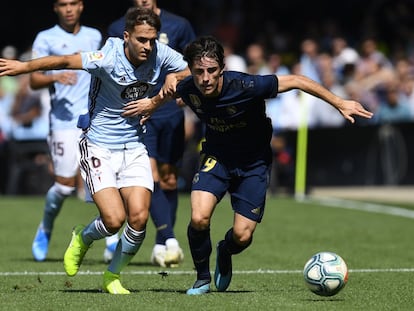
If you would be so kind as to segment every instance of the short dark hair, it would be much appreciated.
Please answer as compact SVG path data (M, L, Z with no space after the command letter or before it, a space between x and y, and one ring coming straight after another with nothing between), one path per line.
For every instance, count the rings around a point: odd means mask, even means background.
M183 52L184 58L187 62L190 68L192 67L195 61L199 60L204 57L208 57L216 60L221 68L224 68L224 50L222 44L215 38L211 36L201 36L186 46Z
M127 12L125 19L125 27L126 31L132 32L137 24L138 25L148 24L150 26L155 28L158 33L161 27L161 24L159 16L151 10L142 8L134 7L130 7Z

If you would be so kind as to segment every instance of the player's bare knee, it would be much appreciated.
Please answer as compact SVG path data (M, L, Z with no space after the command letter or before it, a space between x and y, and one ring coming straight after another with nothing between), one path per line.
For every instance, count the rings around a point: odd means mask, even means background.
M114 215L107 216L103 215L101 217L104 225L108 232L113 233L115 233L119 231L125 222L126 218L126 215L119 214L117 215L114 214Z
M146 226L149 215L149 214L148 210L142 210L140 211L135 213L131 213L128 217L128 222L133 229L136 230L143 230Z
M233 237L236 243L240 245L246 245L250 244L253 237L253 232L249 230L237 230L239 231L234 230L233 233Z
M176 175L172 174L168 174L167 176L164 176L160 178L160 185L161 189L165 190L170 191L177 189L177 180Z
M192 216L191 222L191 226L195 229L199 231L205 230L208 229L208 228L210 224L210 219L206 217L198 217Z

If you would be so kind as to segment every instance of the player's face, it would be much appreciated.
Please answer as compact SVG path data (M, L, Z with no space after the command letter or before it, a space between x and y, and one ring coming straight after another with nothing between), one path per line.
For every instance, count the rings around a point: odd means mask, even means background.
M209 97L214 97L219 95L222 87L222 74L223 70L220 68L219 63L215 59L207 57L202 57L200 60L194 61L191 71L195 85L204 96Z
M79 24L80 19L83 9L83 2L80 0L57 0L54 5L54 10L57 15L59 20L59 24L66 30L73 30L73 26L74 27Z
M126 55L128 59L133 65L137 66L146 61L147 61L154 47L157 36L157 32L155 28L145 24L141 25L137 25L134 27L134 31L130 33L126 31L124 32L125 50Z
M134 0L135 3L137 7L142 8L153 10L154 10L155 1L151 0Z

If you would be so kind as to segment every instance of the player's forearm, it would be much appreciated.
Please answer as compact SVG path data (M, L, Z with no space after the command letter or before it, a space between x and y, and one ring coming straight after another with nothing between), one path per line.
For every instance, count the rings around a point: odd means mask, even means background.
M288 91L294 89L298 89L303 91L309 94L319 98L329 103L338 109L338 106L342 100L342 99L324 87L320 84L310 79L305 76L299 75L288 75L284 76L279 76L279 92L283 92Z
M36 59L29 61L23 62L15 60L7 59L0 58L0 76L4 76L6 75L13 76L28 73L34 72L39 70L66 69L82 69L82 59L79 53L74 55L56 56L48 56Z
M55 78L54 75L48 75L41 73L35 72L30 75L30 87L33 89L39 89L44 88L49 86L55 82Z
M338 108L337 105L342 99L324 87L320 84L310 79L305 77L301 77L300 81L302 82L302 85L301 89L305 92L321 99L329 103L337 108Z
M40 58L31 60L32 61L27 62L27 72L32 72L40 70L44 70L75 69L82 69L82 64L81 57L78 53L77 55L50 56Z
M187 67L185 70L175 73L175 75L177 82L179 82L188 76L191 75L190 69Z
M152 105L153 109L151 110L155 110L157 109L164 104L169 101L173 99L173 97L169 95L161 95L161 92L155 96L151 98L150 98Z

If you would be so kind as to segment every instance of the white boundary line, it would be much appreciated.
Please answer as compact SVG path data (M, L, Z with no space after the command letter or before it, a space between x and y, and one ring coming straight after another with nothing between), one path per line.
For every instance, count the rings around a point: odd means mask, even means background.
M414 210L407 209L390 205L370 203L348 200L328 197L324 198L318 198L312 197L303 200L304 203L317 203L329 207L349 209L358 210L375 213L378 213L414 219Z
M304 272L301 270L266 270L261 269L257 270L245 270L233 271L233 274L238 274L242 275L249 274L258 274L256 275L265 274L298 274ZM414 268L390 268L388 269L350 269L349 272L353 273L414 273ZM27 271L23 271L21 272L0 272L0 277L9 276L40 276L38 275L46 276L48 275L53 276L67 275L65 272L59 272L47 271L43 272ZM178 270L170 271L140 271L124 271L122 275L156 275L160 274L167 273L167 275L192 275L196 273L193 271L176 271ZM102 275L103 272L91 271L79 271L77 275L83 276L96 275Z

